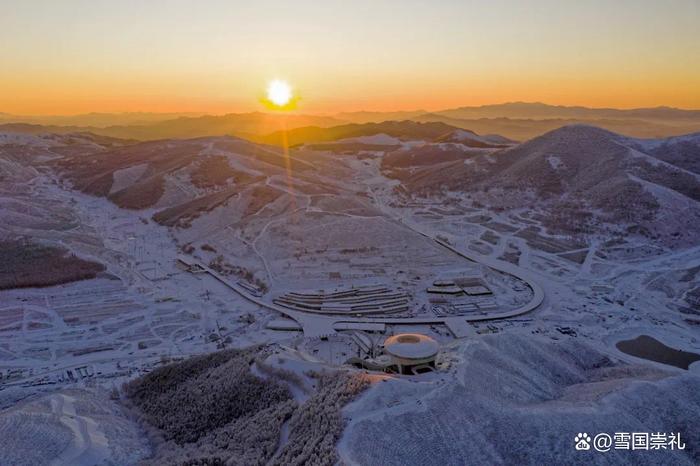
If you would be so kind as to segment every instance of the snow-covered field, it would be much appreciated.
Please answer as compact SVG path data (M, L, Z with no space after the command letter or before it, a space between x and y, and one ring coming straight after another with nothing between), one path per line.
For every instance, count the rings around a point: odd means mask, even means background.
M429 334L442 345L438 372L417 376L382 376L344 411L349 423L339 445L340 459L350 464L549 463L553 457L563 463L698 464L700 437L695 421L700 411L698 362L687 371L626 355L614 347L621 340L647 334L674 348L700 354L700 314L693 293L700 286L700 242L677 250L635 235L617 243L603 232L580 236L548 234L538 208L505 210L474 203L467 193L454 191L426 197L408 195L381 171L381 154L355 156L294 150L292 156L313 165L317 171L290 174L257 163L256 180L241 193L195 217L189 226L169 227L156 223L151 217L176 199L212 193L191 185L189 171L166 175L164 196L150 208L124 210L108 199L74 190L43 161L62 157L54 139L2 136L5 176L0 183L1 238L24 238L65 247L79 257L105 264L106 270L96 278L50 287L0 290L0 464L96 464L130 464L150 454L143 428L112 398L122 384L169 361L224 348L276 343L278 363L304 377L305 370L339 366L360 352L354 332L380 342L389 335L406 331ZM407 292L410 306L404 313L374 316L314 316L285 311L303 330L270 330L267 324L285 317L272 300L288 292L331 290L377 284ZM581 432L624 431L682 432L688 448L683 452L634 452L577 456L572 437ZM437 280L478 275L492 290L487 313L457 317L463 338L434 313L427 289ZM139 160L115 173L112 193L147 171ZM230 166L252 170L247 155L216 148L215 155L228 157ZM221 273L190 273L177 264L180 257ZM400 140L381 134L357 139L364 143L393 145ZM258 206L252 197L265 189L280 191L273 200ZM382 324L383 334L333 325ZM262 283L267 288L257 298L237 282ZM560 160L553 156L546 160L553 170L564 170ZM211 141L199 156L210 156L218 142ZM32 162L17 156L17 146L24 147Z

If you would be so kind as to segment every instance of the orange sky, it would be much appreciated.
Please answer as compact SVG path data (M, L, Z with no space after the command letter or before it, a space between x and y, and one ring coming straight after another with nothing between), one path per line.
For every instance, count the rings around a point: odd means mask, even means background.
M650 1L634 0L572 2L548 0L521 2L515 0L426 2L417 0L289 2L279 0L194 2L185 0L100 2L77 0L59 1L3 1L0 9L0 112L23 114L61 114L132 111L222 113L261 110L260 95L271 78L287 79L301 96L297 111L308 113L332 113L337 111L437 109L511 101L541 101L553 104L619 107L623 108L664 105L700 109L700 2L689 0Z

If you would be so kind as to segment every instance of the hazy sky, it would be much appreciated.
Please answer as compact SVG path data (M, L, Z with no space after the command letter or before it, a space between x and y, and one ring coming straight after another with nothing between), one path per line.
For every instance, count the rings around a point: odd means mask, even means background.
M700 109L700 0L555 0L311 1L256 0L252 1L68 0L0 0L0 113L77 113L91 111L203 111L220 113L261 109L259 99L269 79L286 78L301 95L300 112L359 110L433 109L520 100L564 104L628 107L666 105Z

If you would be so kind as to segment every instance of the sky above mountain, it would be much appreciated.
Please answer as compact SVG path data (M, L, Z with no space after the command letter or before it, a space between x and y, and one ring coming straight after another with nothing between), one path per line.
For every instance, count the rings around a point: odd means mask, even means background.
M260 110L266 84L274 79L287 79L299 96L299 112L435 109L519 100L564 104L628 108L662 105L690 108L700 108L700 3L695 0L539 1L494 0L432 1L281 1L104 1L68 0L60 2L0 0L0 111L21 114L68 114L94 111L223 112Z

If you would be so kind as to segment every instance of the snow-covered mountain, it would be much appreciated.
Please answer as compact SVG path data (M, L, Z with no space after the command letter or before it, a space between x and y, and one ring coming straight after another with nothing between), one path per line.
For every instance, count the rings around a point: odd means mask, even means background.
M686 243L694 240L700 224L700 177L697 172L698 135L660 140L639 140L621 136L603 129L582 125L574 125L558 129L514 147L494 152L460 155L462 150L451 150L453 161L445 154L437 164L408 167L400 159L415 158L411 150L385 159L383 167L386 174L401 181L408 192L425 194L443 191L468 193L480 202L502 209L546 209L550 214L548 224L555 230L572 233L600 231L602 225L612 226L620 232L638 233L672 243Z
M516 141L507 138L496 134L486 135L479 135L473 131L462 129L458 129L440 140L442 142L448 142L459 143L471 147L482 147L486 148L503 147L516 144Z
M659 140L633 139L590 126L568 126L521 144L450 127L402 122L298 133L312 138L291 149L232 137L160 140L140 143L89 134L0 133L0 312L1 358L0 433L22 448L0 452L0 464L46 463L60 451L119 464L161 461L267 458L274 464L305 463L307 442L323 446L321 457L351 463L409 464L469 457L491 462L541 464L553 439L566 443L568 462L583 458L570 442L582 425L611 431L680 430L689 445L698 445L698 435L687 427L698 414L697 364L678 365L620 349L616 344L645 334L696 360L700 286L698 135ZM441 348L434 373L404 376L351 367L366 346L408 329L431 336ZM334 296L354 289L371 290L351 298L364 307L386 292L404 304L370 316L332 315L338 307L321 305L318 313L279 307L286 296ZM489 295L435 297L435 286L458 279L488 286ZM152 452L141 425L121 411L126 396L154 431L168 439ZM668 456L673 464L695 464L695 449ZM483 418L528 434L512 443L512 429L493 430ZM191 358L217 349L253 345L253 352L219 352ZM388 446L377 455L367 451L383 435ZM649 411L648 404L660 399L661 410ZM199 416L184 401L195 399ZM81 427L66 434L66 424ZM178 365L161 365L184 357Z

